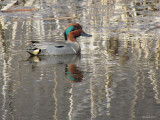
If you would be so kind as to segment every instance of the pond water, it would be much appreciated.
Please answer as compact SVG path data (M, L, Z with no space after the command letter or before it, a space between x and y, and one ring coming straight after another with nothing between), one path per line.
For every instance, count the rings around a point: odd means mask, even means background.
M29 0L23 4L16 5L13 9L36 8L40 8L33 11L0 12L0 17L0 103L0 119L3 120L144 120L160 120L160 36L160 0L135 0L130 1L126 0L50 0ZM75 22L80 23L86 33L92 34L91 38L81 37L77 39L81 46L81 56L74 55L62 56L50 56L30 57L26 50L32 41L64 41L63 32L65 27L69 24ZM46 20L46 18L63 18L65 19ZM8 3L1 2L2 7ZM75 18L66 19L63 17L73 17Z

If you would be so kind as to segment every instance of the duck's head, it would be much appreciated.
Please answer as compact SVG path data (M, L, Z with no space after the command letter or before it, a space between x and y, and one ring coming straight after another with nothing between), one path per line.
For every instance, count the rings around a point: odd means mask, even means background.
M77 23L71 23L73 24L69 24L66 28L64 32L64 34L65 40L69 40L73 42L77 41L76 40L75 41L76 37L83 36L87 37L91 37L93 35L90 35L84 32L82 29L81 25Z

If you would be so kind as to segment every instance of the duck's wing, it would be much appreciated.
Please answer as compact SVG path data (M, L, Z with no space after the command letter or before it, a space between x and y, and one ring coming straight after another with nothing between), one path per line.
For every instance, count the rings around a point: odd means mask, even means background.
M37 43L33 43L28 50L29 53L33 55L57 55L72 54L76 54L76 51L68 44L60 42L40 42L42 43L35 42Z
M66 46L66 44L61 42L42 42L40 43L33 43L31 47L34 48L44 49L48 49L50 47L61 48Z

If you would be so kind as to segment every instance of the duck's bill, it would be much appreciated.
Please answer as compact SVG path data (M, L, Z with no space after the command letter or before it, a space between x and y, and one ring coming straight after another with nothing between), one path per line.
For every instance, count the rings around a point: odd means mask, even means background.
M82 36L88 37L92 37L92 35L88 34L83 31L81 35Z

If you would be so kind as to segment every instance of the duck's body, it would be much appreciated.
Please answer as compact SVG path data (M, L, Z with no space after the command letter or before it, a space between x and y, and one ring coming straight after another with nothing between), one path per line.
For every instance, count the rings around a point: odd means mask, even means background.
M80 25L76 23L71 23L73 24L68 25L65 30L64 34L65 38L66 41L64 43L62 42L33 42L33 44L28 50L28 52L32 55L60 55L75 54L79 54L80 52L80 46L78 42L76 40L77 37L81 36L85 36L89 37L92 36L85 33L82 31L82 27Z
M80 47L78 43L76 42L72 43L67 41L65 43L61 42L47 42L35 43L29 48L32 48L28 50L29 53L33 55L59 55L74 54L79 54L80 52Z

